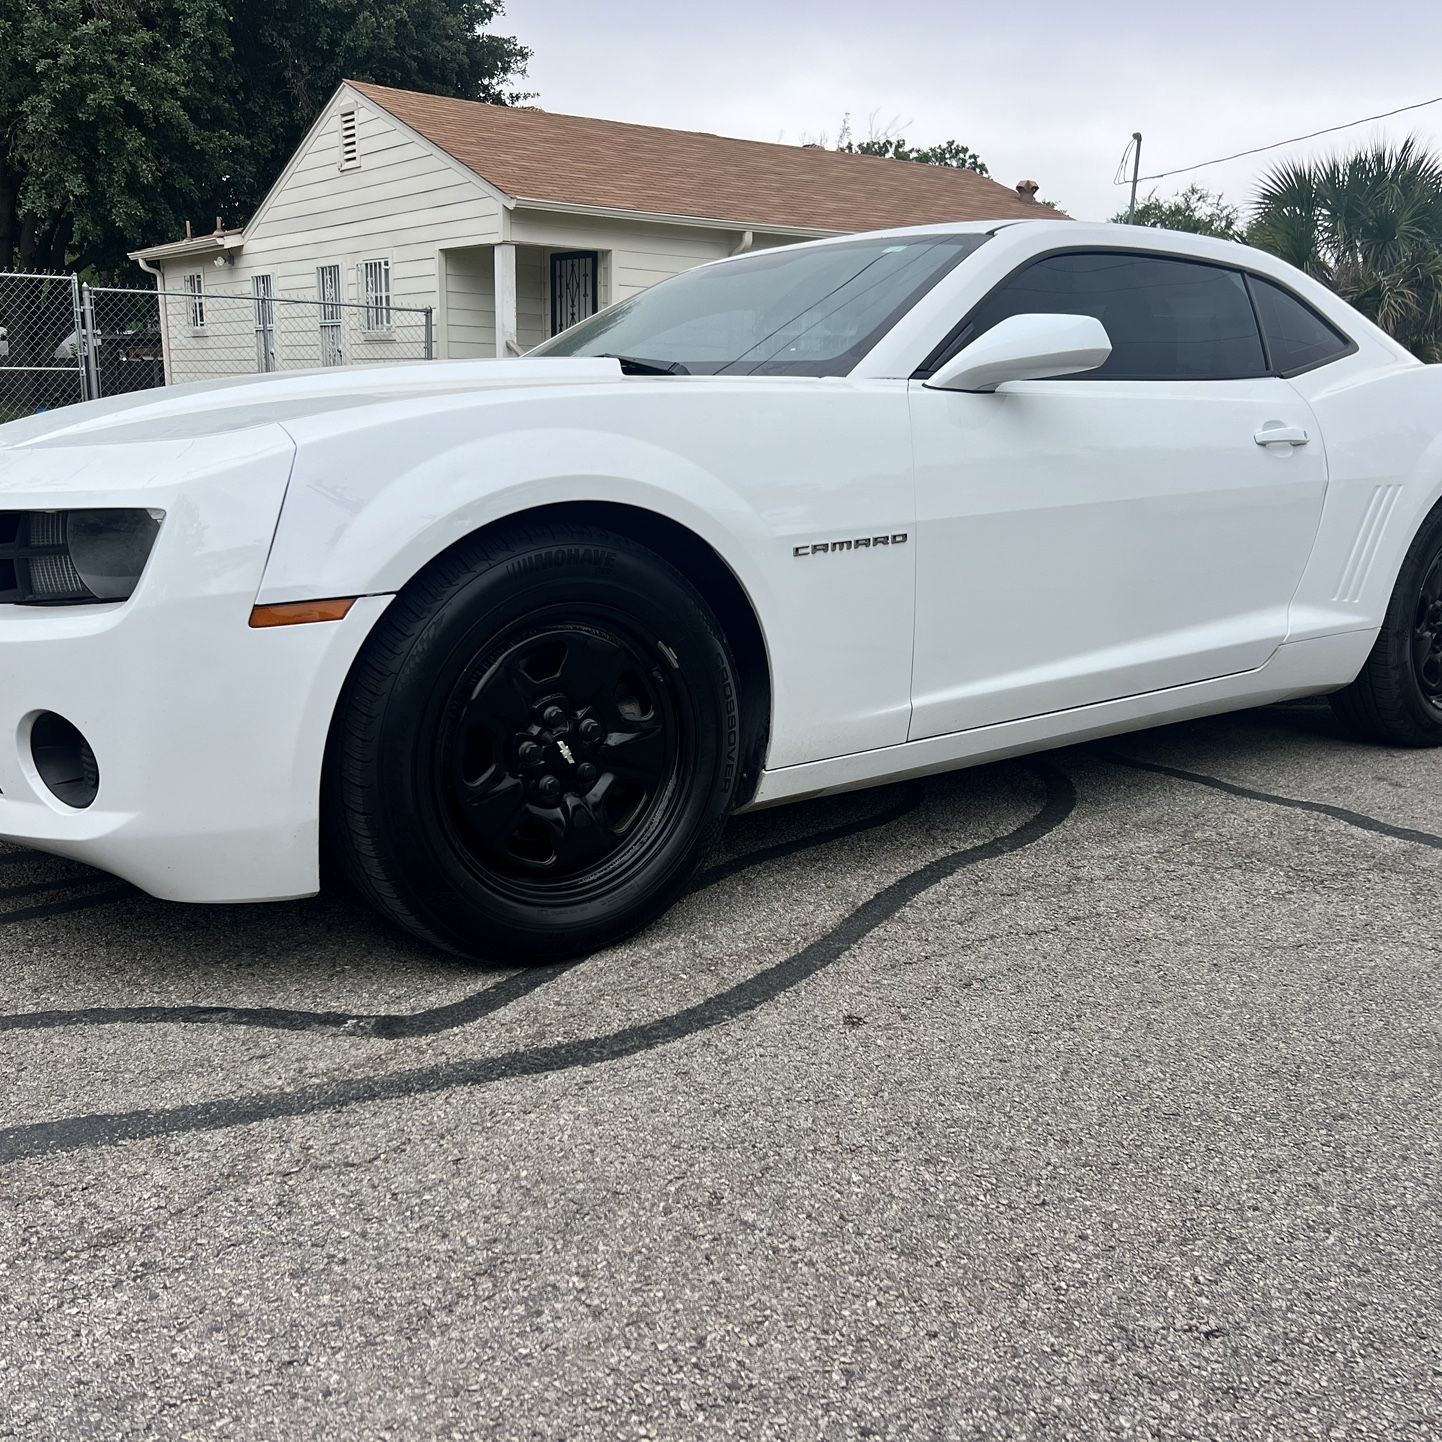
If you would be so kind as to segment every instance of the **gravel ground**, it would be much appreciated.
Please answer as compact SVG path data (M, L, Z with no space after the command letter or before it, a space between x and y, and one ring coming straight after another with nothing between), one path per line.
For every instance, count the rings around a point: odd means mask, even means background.
M150 901L78 866L26 852L0 853L0 1436L33 1439L829 1438L1436 1438L1442 1435L1441 756L1356 747L1339 738L1324 706L1269 709L739 819L697 891L635 942L566 969L477 972L427 953L345 900L195 910Z

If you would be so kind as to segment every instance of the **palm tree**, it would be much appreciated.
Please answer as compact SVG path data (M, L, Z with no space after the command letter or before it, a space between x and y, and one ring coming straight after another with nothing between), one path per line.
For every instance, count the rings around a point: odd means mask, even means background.
M1303 269L1332 288L1425 361L1442 361L1442 162L1411 137L1396 147L1381 143L1318 162L1285 162L1267 173L1253 202L1255 214L1246 239Z

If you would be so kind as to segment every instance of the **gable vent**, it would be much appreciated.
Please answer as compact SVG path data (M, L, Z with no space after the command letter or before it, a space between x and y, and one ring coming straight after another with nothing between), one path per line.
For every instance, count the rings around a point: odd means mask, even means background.
M340 112L340 152L339 169L357 168L360 163L357 129L357 112L353 109Z

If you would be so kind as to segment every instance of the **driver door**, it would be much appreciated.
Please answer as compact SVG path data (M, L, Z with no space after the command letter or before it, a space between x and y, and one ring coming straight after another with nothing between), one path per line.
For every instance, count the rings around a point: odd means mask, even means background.
M1327 482L1322 440L1310 408L1289 383L1269 372L1244 276L1227 267L1134 251L1078 251L1043 257L1003 282L972 316L963 344L1011 314L1095 314L1105 325L1114 350L1106 365L1085 377L1011 383L988 395L935 390L913 380L910 399L917 482L917 608L911 739L945 734L1248 671L1264 664L1286 636L1288 605L1312 547Z

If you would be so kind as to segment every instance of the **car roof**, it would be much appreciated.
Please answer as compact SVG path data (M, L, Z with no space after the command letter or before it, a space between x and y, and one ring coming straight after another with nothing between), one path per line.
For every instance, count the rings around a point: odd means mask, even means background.
M1014 235L1037 235L1044 229L1056 232L1058 246L1104 246L1159 250L1269 269L1281 263L1276 258L1245 244L1187 232L1109 222L1078 222L1058 213L1033 219L998 219L899 227L834 236L794 244L788 248L820 248L871 240L887 240L940 235L996 234L1004 230Z
M1275 255L1246 244L1188 232L1110 222L1077 222L1059 214L1032 220L999 219L902 227L836 236L792 244L786 249L808 249L875 240L896 240L927 236L998 235L1029 249L1028 241L1044 232L1055 235L1055 248L1122 248L1156 252L1223 264L1270 276L1304 292L1317 304L1320 296L1332 294ZM707 267L731 264L766 251L754 250L705 263Z

